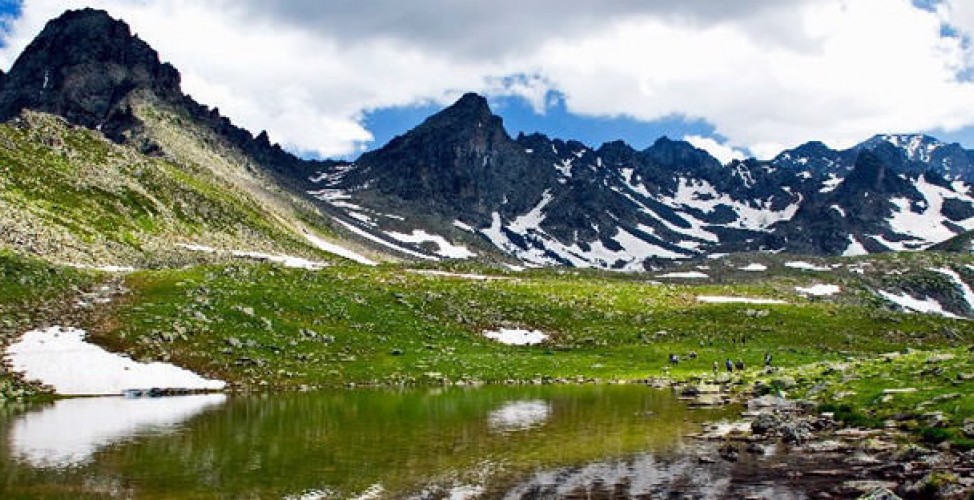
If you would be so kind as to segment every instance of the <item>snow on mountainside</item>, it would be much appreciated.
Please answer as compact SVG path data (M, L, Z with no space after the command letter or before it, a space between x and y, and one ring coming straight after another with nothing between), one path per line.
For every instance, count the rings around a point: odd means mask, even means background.
M874 252L923 249L974 228L974 202L967 179L944 152L955 148L924 135L879 135L851 149L837 152L818 142L807 143L766 162L751 159L723 165L704 151L684 142L663 138L642 152L616 141L594 149L577 142L551 139L539 134L510 138L483 98L470 94L380 150L365 154L359 161L316 173L314 194L358 229L380 235L428 231L431 221L440 230L434 237L448 245L493 248L530 265L563 265L631 270L644 270L660 259L677 259L737 251L781 251L852 255ZM436 259L437 248L422 250L414 246L409 248ZM375 215L395 212L395 219Z

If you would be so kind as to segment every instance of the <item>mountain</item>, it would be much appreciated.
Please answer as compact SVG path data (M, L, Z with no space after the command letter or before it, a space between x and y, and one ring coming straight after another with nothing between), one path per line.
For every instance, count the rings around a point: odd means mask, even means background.
M0 128L0 158L5 166L0 172L0 223L2 230L1 245L74 263L144 265L168 259L184 245L213 247L233 251L287 253L322 258L322 247L337 250L317 235L334 240L338 237L304 195L308 174L331 163L301 160L270 143L265 133L256 137L181 92L179 71L160 61L157 52L131 32L126 24L97 9L72 10L50 21L17 59L0 84L0 116L7 121Z
M483 96L467 94L423 123L352 162L314 161L298 158L272 143L265 131L255 136L182 92L179 72L121 22L96 9L69 11L48 23L0 81L0 117L13 123L42 112L96 132L146 158L155 158L256 207L267 224L317 248L365 248L397 259L476 258L513 265L556 265L642 270L670 260L748 251L842 254L924 249L974 228L974 200L969 193L974 177L974 152L922 135L878 135L847 150L834 150L820 142L809 142L767 161L751 159L724 164L687 142L662 138L640 151L618 140L597 147L538 134L510 136ZM332 240L324 245L309 229Z
M538 133L511 138L482 97L468 94L424 123L355 162L319 172L313 192L323 201L340 200L338 216L379 238L405 245L417 238L401 236L423 234L427 241L460 241L488 252L493 246L527 264L584 266L639 270L663 260L744 251L777 251L832 255L923 249L974 227L974 199L968 193L972 178L966 150L925 136L880 135L847 150L834 150L820 142L809 142L765 162L752 159L722 165L709 154L685 142L662 138L641 152L618 140L593 149L579 142L551 139Z
M147 117L141 112L147 105L168 112L203 129L225 147L237 150L265 171L276 174L283 181L303 181L303 173L328 164L304 160L285 152L279 145L271 144L266 133L262 132L255 137L250 132L235 126L217 110L199 104L180 90L181 75L172 65L160 62L158 53L132 32L127 24L111 17L104 11L87 8L79 10L70 10L48 23L41 32L23 51L4 78L0 96L0 119L11 119L25 109L60 115L71 123L100 131L115 142L126 142L140 147L144 153L159 153L159 139L146 126Z

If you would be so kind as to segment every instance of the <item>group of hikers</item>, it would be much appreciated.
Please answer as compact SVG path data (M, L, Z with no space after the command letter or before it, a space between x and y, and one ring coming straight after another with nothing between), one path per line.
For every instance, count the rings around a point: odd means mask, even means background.
M728 373L731 373L735 371L744 371L746 366L743 360L739 359L735 362L728 357L724 363L725 368ZM772 366L773 357L769 350L764 356L764 365L766 368ZM669 356L669 360L670 364L677 365L680 361L680 356L672 352ZM719 371L719 365L718 361L713 361L713 372L715 376ZM689 359L695 359L697 355L696 351L691 351L688 356Z

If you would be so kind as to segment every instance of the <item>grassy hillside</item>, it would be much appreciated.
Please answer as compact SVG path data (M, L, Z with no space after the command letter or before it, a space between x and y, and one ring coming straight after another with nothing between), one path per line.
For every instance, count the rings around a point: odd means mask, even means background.
M174 157L147 157L130 148L111 143L96 132L72 126L53 116L28 112L20 119L0 125L0 237L0 246L66 263L143 266L169 262L183 253L174 243L196 243L230 249L294 254L325 260L329 256L309 246L296 226L282 223L281 210L269 209L268 204L225 180L206 164L187 164Z

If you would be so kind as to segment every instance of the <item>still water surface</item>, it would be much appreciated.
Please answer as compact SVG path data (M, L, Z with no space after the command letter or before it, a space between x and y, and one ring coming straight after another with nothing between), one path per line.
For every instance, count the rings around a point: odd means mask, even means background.
M697 430L699 423L731 415L734 410L690 410L670 392L639 386L535 386L400 390L369 390L235 397L220 394L136 400L117 398L72 399L0 416L6 446L0 452L0 498L72 497L209 498L337 497L395 498L412 497L531 496L532 488L574 488L571 481L601 481L586 474L612 475L617 460L642 461L645 481L656 481L661 469L653 466L679 454L685 434Z

